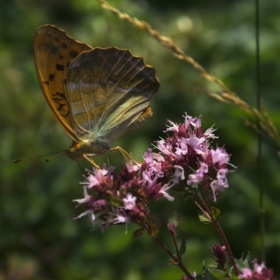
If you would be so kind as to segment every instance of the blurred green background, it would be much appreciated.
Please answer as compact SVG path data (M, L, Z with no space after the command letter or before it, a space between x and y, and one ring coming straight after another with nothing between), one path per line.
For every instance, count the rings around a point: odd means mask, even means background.
M178 268L165 266L169 259L162 249L146 234L137 239L131 239L135 226L129 224L127 236L124 226L108 228L103 235L99 229L91 231L90 219L72 220L84 210L76 207L72 200L83 197L80 183L84 179L78 164L64 156L47 163L41 158L14 164L13 159L36 156L65 149L71 145L71 140L61 128L45 101L36 76L33 58L33 40L36 29L41 25L48 23L57 25L79 41L102 47L114 46L131 50L133 54L143 56L146 63L154 66L161 83L161 88L151 103L154 113L153 118L140 130L116 142L140 160L139 151L145 152L152 142L163 136L167 118L180 123L184 112L194 116L203 115L202 124L205 129L215 124L219 138L212 145L225 146L231 156L231 162L239 168L229 175L230 188L223 193L217 204L222 213L220 221L236 258L250 250L252 256L260 259L259 214L258 206L259 202L257 162L257 134L243 124L241 116L246 116L242 111L230 105L222 104L203 93L204 89L218 91L217 87L208 83L189 65L175 58L170 51L159 44L145 32L134 27L101 8L97 1L81 0L2 0L0 12L0 160L1 164L0 191L0 279L123 279L127 280L154 279L180 279L182 273ZM256 107L255 56L255 7L253 1L237 1L133 0L129 1L111 0L113 5L134 17L146 20L163 35L171 37L185 52L196 60L212 74L219 78L249 104ZM202 273L202 262L212 263L210 246L221 242L213 227L199 223L196 209L189 200L185 201L178 194L174 202L160 201L151 206L151 215L160 227L159 237L174 251L166 226L168 218L177 209L179 217L178 239L187 237L187 250L183 260L187 268ZM261 37L261 87L262 97L276 126L280 127L280 61L279 57L280 41L280 1L267 0L261 3L260 33ZM280 274L280 185L279 159L276 153L278 148L269 140L263 139L262 182L265 188L267 265ZM109 162L113 165L121 165L123 160L118 152L95 159L98 164ZM90 166L85 162L81 162L83 169Z

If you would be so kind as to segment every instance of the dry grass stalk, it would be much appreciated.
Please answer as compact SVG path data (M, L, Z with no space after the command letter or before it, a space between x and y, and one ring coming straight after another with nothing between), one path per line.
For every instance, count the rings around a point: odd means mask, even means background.
M152 28L151 25L144 21L136 18L133 18L127 14L121 12L110 4L103 0L98 0L103 8L110 11L121 19L126 21L138 28L145 30L153 37L161 43L161 44L174 52L174 56L190 64L199 71L202 76L209 81L215 83L221 87L222 91L217 93L213 93L207 92L208 95L212 97L221 102L235 105L244 111L254 116L256 119L257 124L252 122L245 118L244 119L245 125L252 127L256 132L266 136L270 138L275 141L278 146L280 146L280 137L278 132L276 128L268 114L267 109L262 102L262 115L257 109L250 106L244 101L235 93L230 91L230 90L221 80L210 74L198 63L191 57L185 54L183 50L178 46L174 43L172 39L161 35L161 34Z

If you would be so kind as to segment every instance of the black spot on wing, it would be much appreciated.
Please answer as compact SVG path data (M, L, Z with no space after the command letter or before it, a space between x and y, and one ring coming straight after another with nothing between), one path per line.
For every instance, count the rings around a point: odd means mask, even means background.
M62 48L66 50L67 48L68 50L68 45L66 43L62 43L61 46Z
M64 93L56 92L54 96L52 96L52 99L55 100L65 100L65 96Z
M52 53L50 54L57 54L58 50L58 47L55 47L51 42L47 42L45 46L48 51Z
M50 72L49 76L49 80L52 81L54 80L55 76L55 74L51 74Z
M58 108L56 109L59 111L61 111L65 105L66 104L60 104Z
M60 64L56 64L56 69L59 71L64 71L64 66Z

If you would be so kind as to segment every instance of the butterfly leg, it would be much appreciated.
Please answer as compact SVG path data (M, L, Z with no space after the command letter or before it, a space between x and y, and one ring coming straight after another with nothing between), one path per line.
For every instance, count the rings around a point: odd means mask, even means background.
M131 160L137 164L141 164L142 163L138 161L133 158L129 153L119 146L117 146L115 147L110 149L110 151L114 151L118 150L120 152L127 162L129 162Z
M100 168L91 158L84 154L83 153L83 157L91 163L95 168L100 169Z

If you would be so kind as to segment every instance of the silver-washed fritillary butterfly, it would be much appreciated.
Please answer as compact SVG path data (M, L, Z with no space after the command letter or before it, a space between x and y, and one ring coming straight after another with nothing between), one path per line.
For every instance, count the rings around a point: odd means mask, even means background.
M97 166L90 156L100 155L110 150L120 150L124 155L128 154L120 147L111 148L111 142L125 133L135 130L152 115L152 111L148 104L159 88L159 82L152 67L145 65L141 57L133 56L129 50L122 50L114 47L104 48L94 48L86 44L78 42L61 29L52 25L42 25L36 32L34 44L35 64L38 77L44 96L59 122L73 140L73 144L66 153L71 159L78 160L84 157L95 166Z

